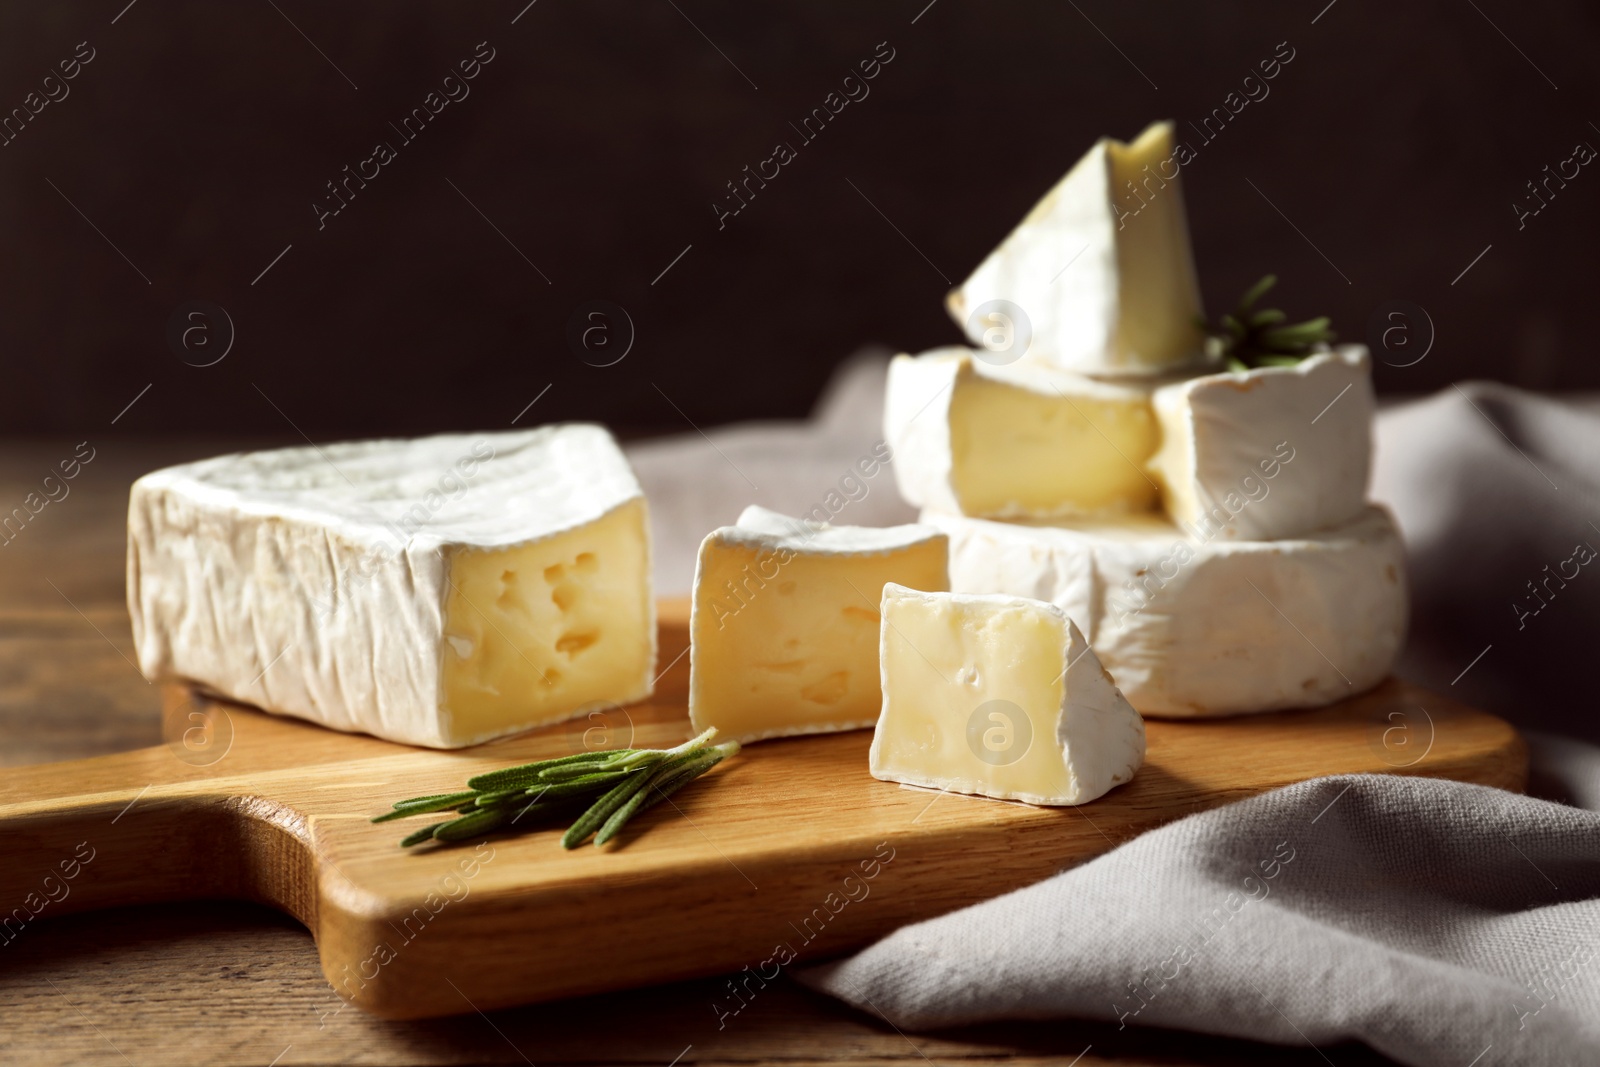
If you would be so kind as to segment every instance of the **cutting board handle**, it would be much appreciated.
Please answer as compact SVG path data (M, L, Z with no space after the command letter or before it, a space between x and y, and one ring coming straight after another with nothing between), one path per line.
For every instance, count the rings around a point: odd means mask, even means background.
M224 788L194 733L184 745L181 730L168 745L76 761L9 769L0 798L0 949L11 943L37 920L105 907L211 898L254 900L286 910L314 929L315 902L306 829L301 816L279 804Z

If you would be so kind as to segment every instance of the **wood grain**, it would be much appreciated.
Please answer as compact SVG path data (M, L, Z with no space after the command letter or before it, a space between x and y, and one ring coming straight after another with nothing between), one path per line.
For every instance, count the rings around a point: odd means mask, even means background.
M1170 819L1309 777L1334 773L1398 771L1521 788L1526 769L1522 742L1504 722L1395 682L1329 709L1205 722L1150 722L1148 760L1134 782L1081 809L1046 809L890 785L866 774L867 731L752 745L701 783L642 816L620 847L559 850L556 831L487 838L477 846L400 851L401 824L371 825L368 818L396 798L454 790L475 772L594 747L666 746L690 736L683 696L688 659L679 657L662 678L659 699L511 740L453 752L421 750L334 732L171 688L165 692L169 745L69 764L18 770L0 790L0 900L37 900L42 877L72 855L94 854L65 897L48 905L58 915L100 907L219 897L259 902L283 909L314 932L328 982L356 1006L384 1017L419 1018L602 992L751 968L779 953L810 962L861 945L897 927L1037 881ZM684 605L663 604L661 648L670 663L688 640ZM1395 715L1405 715L1413 746L1383 745Z

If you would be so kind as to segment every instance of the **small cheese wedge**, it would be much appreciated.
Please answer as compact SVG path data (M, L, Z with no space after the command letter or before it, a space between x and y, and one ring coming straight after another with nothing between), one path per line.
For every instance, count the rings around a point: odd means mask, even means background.
M1271 540L1296 537L1352 520L1365 509L1371 459L1375 403L1367 348L1354 345L1308 357L1295 365L1209 375L1157 388L1153 404L1162 429L1161 446L1149 465L1162 489L1166 512L1197 539Z
M721 735L747 742L783 736L864 728L875 722L882 700L878 669L879 603L886 582L934 590L948 589L947 540L941 531L922 525L870 528L809 523L752 505L742 513L737 524L712 531L700 546L692 602L689 714L696 732L715 726Z
M884 702L869 755L871 773L879 779L1042 805L1075 805L1091 801L1132 778L1145 757L1145 726L1065 612L1050 603L1019 597L922 592L891 584L884 588L881 661Z
M518 432L359 442L224 456L158 471L136 481L130 496L128 601L141 670L151 680L181 679L268 710L406 743L445 748L463 746L574 716L599 703L628 703L650 695L656 656L646 505L638 483L611 435L600 426L573 423Z
M1104 138L1096 143L947 300L947 310L974 343L993 348L991 337L1004 337L996 358L1022 358L1088 374L1115 375L1163 374L1178 367L1204 364L1201 299L1187 227L1179 167L1180 157L1171 122L1151 124L1131 145Z
M1175 525L1156 517L1054 526L953 517L924 511L922 520L947 532L951 539L951 586L958 592L1007 594L1049 600L1082 624L1091 643L1133 705L1146 716L1201 717L1318 706L1361 693L1387 677L1404 642L1408 616L1403 545L1391 517L1380 507L1368 507L1357 518L1332 529L1278 542L1189 540Z
M1041 365L990 366L964 348L943 348L917 356L899 355L889 365L885 408L885 436L893 449L895 477L902 496L911 504L959 514L996 517L1061 517L1142 511L1155 507L1158 488L1144 468L1161 440L1150 402L1150 387L1102 382Z

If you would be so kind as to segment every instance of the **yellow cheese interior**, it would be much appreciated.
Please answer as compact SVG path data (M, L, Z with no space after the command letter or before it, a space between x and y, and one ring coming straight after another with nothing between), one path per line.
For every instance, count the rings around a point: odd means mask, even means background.
M1102 392L1063 390L1064 395L1036 392L974 375L959 381L949 409L952 461L951 483L964 514L981 517L1056 516L1146 510L1155 506L1157 491L1141 466L1159 446L1159 427L1144 396L1108 397Z
M785 562L775 549L708 542L702 549L692 618L691 717L696 731L713 726L727 736L746 739L867 726L876 719L882 702L878 668L879 604L884 584L890 581L923 590L948 590L947 542L938 539L879 554L858 556L795 552Z
M1204 509L1199 497L1195 480L1196 460L1192 412L1188 391L1176 388L1161 389L1155 393L1153 407L1161 434L1161 444L1149 463L1150 472L1160 487L1163 508L1173 523L1183 526L1197 521ZM1254 473L1248 467L1240 475Z
M992 606L908 597L887 599L883 646L885 699L872 750L871 772L877 777L935 788L1004 798L1063 803L1075 790L1055 732L1064 694L1067 639L1065 624L1057 615L1026 605Z
M652 679L654 642L645 507L636 499L588 525L532 544L503 550L464 550L452 558L445 616L441 701L452 739L459 742L562 719L598 700L623 703L647 696Z
M1181 184L1174 153L1173 130L1169 122L1150 125L1133 143L1108 142L1111 194L1128 214L1122 217L1117 237L1119 317L1115 347L1135 362L1153 366L1185 361L1199 352L1203 338L1195 320L1202 310L1189 240Z

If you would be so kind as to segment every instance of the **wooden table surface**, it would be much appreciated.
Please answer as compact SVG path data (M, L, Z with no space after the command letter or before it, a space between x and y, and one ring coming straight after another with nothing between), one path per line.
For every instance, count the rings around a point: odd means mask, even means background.
M1188 1034L1089 1023L1009 1024L936 1033L902 1033L886 1022L810 993L788 979L773 984L721 1029L712 1005L722 991L722 980L696 981L616 995L439 1020L398 1023L374 1019L342 1004L320 973L311 937L296 921L262 908L233 903L188 903L42 920L0 950L0 1062L8 1064L464 1064L657 1063L661 1064L952 1063L1004 1060L1020 1064L1376 1064L1389 1062L1359 1045L1294 1050ZM136 671L123 591L126 488L137 475L155 467L228 450L238 443L112 440L100 442L65 497L51 502L0 546L0 766L64 760L160 743L157 694ZM0 443L0 517L11 514L77 441Z

